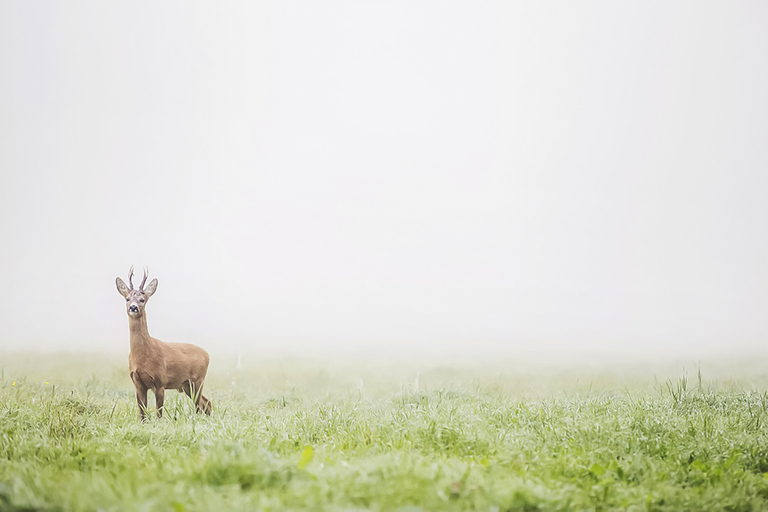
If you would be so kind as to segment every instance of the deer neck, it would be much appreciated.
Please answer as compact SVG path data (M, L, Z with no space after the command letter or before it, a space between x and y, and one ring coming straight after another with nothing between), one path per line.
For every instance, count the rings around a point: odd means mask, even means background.
M148 330L146 314L142 314L139 318L129 317L129 321L130 339L131 349L139 349L149 345L151 340Z

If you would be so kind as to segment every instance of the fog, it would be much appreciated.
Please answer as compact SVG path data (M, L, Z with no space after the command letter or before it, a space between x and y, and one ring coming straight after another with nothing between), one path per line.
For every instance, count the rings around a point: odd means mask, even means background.
M160 286L147 306L150 334L166 341L190 341L214 352L311 356L319 354L505 356L523 353L702 357L707 354L749 354L768 346L768 5L764 2L640 2L180 2L1 2L0 24L0 350L128 351L127 316L114 279L147 265Z

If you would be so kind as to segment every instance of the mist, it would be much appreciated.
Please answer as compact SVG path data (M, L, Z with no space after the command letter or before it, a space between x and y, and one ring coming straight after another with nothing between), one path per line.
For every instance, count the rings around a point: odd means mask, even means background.
M700 357L706 354L752 354L768 343L768 30L768 4L760 2L276 2L50 3L5 1L0 14L0 351L128 351L127 317L114 280L146 265L160 287L147 306L150 333L162 340L195 342L213 353L247 352L298 356L325 354L513 357L522 353Z

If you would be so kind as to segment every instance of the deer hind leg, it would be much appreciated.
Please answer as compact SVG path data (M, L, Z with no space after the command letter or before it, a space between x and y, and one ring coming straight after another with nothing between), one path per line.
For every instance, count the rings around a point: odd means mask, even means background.
M198 386L192 383L189 379L182 384L182 390L196 403L196 409L198 413L205 413L210 415L212 410L212 405L211 401L202 395L202 383Z
M157 418L162 418L163 409L164 405L164 394L165 388L154 388L155 399L157 412Z
M197 404L197 408L198 412L203 412L207 415L210 415L212 412L212 401L204 396L203 397L202 392L200 392L198 398ZM202 384L200 387L200 391L202 391Z

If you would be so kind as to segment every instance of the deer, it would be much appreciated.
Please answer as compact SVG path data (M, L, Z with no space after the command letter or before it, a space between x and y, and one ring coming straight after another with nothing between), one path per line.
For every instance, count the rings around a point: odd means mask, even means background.
M157 417L162 419L165 389L174 389L187 394L196 404L196 412L210 415L212 411L212 402L201 394L209 363L209 355L204 349L192 344L163 342L149 335L145 308L149 298L157 291L158 281L156 277L144 288L149 272L145 267L143 279L137 291L132 284L133 266L129 269L128 286L120 277L116 278L117 291L126 299L126 309L129 320L130 343L129 364L129 372L135 388L139 411L139 418L143 423L146 419L148 390L152 390L155 397Z

